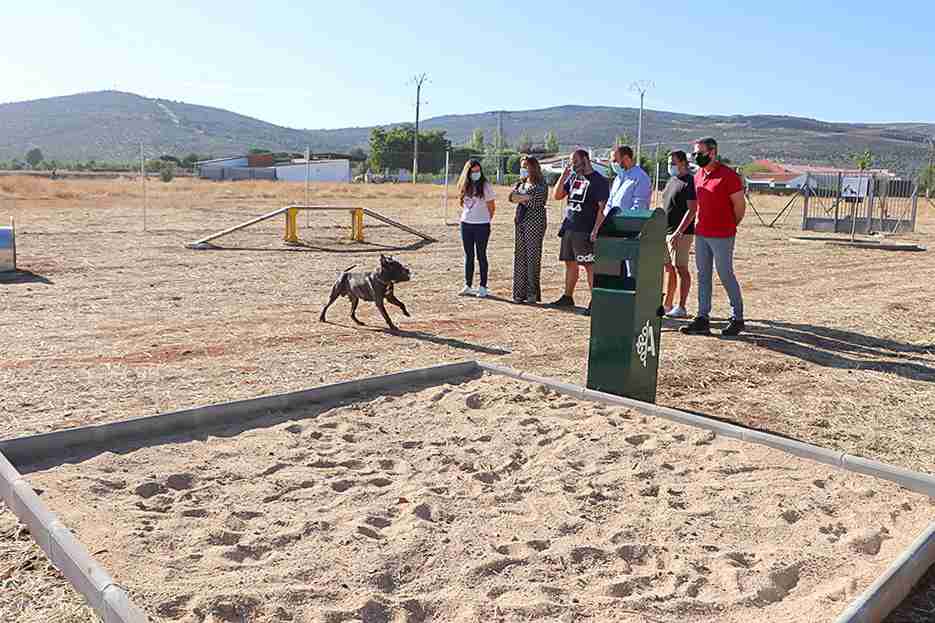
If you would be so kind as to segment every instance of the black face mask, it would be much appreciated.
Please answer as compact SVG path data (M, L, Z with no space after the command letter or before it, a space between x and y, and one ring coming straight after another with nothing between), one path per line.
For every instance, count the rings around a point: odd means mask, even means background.
M711 158L709 154L705 153L695 152L693 155L694 162L700 167L704 167L711 163Z

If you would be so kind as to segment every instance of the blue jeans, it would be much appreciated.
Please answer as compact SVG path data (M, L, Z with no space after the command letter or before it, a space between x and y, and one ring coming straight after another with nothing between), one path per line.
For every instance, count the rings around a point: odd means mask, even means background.
M488 261L486 252L491 231L490 223L478 224L466 223L462 222L460 226L462 239L465 255L465 284L471 288L473 281L475 257L475 251L480 271L480 287L486 287L488 278Z
M697 316L706 318L710 315L712 304L712 284L713 276L712 263L716 268L719 278L728 295L731 307L731 318L742 321L744 317L743 303L740 286L735 275L733 265L733 256L736 237L722 238L705 237L695 234L695 253L698 282L697 286L699 303Z

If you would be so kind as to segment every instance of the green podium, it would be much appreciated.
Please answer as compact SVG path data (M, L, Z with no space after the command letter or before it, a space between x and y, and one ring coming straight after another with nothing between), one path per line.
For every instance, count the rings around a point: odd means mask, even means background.
M588 388L648 402L655 402L661 329L661 301L664 259L666 251L667 218L663 210L628 211L625 215L608 218L600 232L595 246L594 280L591 307L591 327L587 384Z

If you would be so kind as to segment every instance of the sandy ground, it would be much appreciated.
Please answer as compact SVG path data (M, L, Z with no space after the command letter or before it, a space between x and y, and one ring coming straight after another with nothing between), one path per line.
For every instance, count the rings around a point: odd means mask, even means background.
M485 301L454 297L461 283L461 251L456 228L445 225L437 186L313 186L312 202L370 207L437 237L440 242L419 248L415 237L368 221L364 246L340 240L349 233L348 216L331 213L299 218L306 247L286 250L279 241L281 221L221 240L226 250L195 253L183 243L303 198L303 185L262 183L216 184L188 180L149 185L145 233L139 185L132 182L49 181L0 179L0 218L16 217L22 276L0 284L0 388L0 435L13 436L151 414L446 361L480 358L577 383L584 381L589 323L580 315L510 304L512 230L507 206L501 205L491 243L491 286L496 297ZM751 212L741 231L735 258L748 309L748 334L733 340L682 337L676 322L667 322L661 344L659 403L718 417L921 471L935 472L935 329L926 311L935 307L935 266L925 254L789 244L800 215L794 210L781 228L763 228ZM336 274L351 264L370 266L380 252L391 252L412 266L416 278L397 292L413 313L411 320L391 311L404 333L395 337L385 333L375 309L363 307L360 315L370 326L357 329L346 316L346 303L338 302L329 315L334 324L320 325L316 318ZM60 584L5 512L0 517L0 581L14 598L5 620L43 621L63 600L49 597ZM558 297L562 276L557 261L557 205L546 241L543 281L546 300ZM922 203L917 241L932 247L935 240L935 208ZM769 221L786 200L759 196L754 201ZM727 313L723 290L715 287L715 315ZM41 613L31 618L23 603ZM589 299L581 289L579 307Z
M868 477L850 475L778 452L591 403L580 403L538 387L496 376L256 421L254 429L219 430L135 450L128 448L30 476L50 504L157 621L368 621L682 621L829 622L895 558L930 521L935 502Z

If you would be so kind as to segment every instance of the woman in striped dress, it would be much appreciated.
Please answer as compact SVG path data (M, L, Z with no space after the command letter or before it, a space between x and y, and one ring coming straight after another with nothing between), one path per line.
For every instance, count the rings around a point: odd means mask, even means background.
M546 204L548 196L548 189L545 183L538 160L533 157L525 157L521 164L521 180L515 185L509 201L517 204L515 220L515 244L513 286L513 300L519 303L536 303L541 301L541 286L540 282L542 250L547 223L546 214Z

